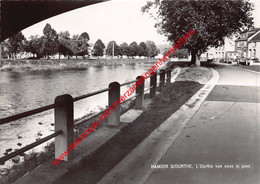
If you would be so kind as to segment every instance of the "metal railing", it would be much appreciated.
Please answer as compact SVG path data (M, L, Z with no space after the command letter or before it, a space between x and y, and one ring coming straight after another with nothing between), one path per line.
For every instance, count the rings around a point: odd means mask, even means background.
M139 76L136 79L131 81L120 84L117 82L113 82L109 84L108 88L103 89L80 96L73 98L71 95L67 94L55 97L54 104L48 105L35 109L0 119L0 125L36 114L49 110L54 109L55 132L37 141L25 146L22 148L4 156L0 158L0 164L4 164L6 161L31 149L55 137L55 158L57 158L73 143L74 139L74 133L73 128L80 125L93 118L104 113L106 109L99 112L91 115L85 118L74 123L74 102L80 100L108 91L108 106L111 107L112 103L120 100L120 87L134 83L143 77ZM171 76L171 70L160 70L159 74L160 78L158 85L157 82L157 73L156 73L150 77L150 87L145 90L145 81L136 88L136 94L126 99L123 103L124 103L135 98L135 109L142 109L144 100L144 93L149 91L149 98L153 98L156 94L156 90L158 86L161 87L165 84L165 74L167 74L166 83L170 82ZM114 110L108 117L108 125L118 126L120 123L120 103L119 107ZM67 161L72 157L69 155L63 160Z

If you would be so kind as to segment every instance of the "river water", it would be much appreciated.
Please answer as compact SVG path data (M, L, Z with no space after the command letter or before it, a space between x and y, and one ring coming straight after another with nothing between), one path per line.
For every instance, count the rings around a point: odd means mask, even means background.
M149 63L137 63L135 64L127 64L103 66L89 66L86 70L44 71L38 71L26 70L16 71L0 72L0 118L2 118L53 103L56 96L64 94L69 94L74 97L89 93L100 89L107 88L110 82L117 81L120 83L132 80L148 70L153 65ZM0 126L0 156L3 156L7 149L11 148L13 151L35 141L36 139L47 136L54 131L54 120L53 109L45 112L16 121L11 122ZM74 103L74 119L80 118L92 111L99 111L99 109L107 105L107 92ZM121 89L121 94L128 89L128 85ZM0 169L9 164L10 166L11 161L7 161L5 165L0 167ZM33 151L38 151L37 148Z

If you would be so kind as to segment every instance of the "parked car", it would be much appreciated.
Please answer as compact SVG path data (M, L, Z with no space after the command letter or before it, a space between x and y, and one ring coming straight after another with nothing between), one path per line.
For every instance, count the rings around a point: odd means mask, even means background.
M253 65L255 63L259 63L259 59L257 58L248 58L246 64L247 65Z
M234 60L236 59L231 58L227 58L226 61L226 62L231 64L236 61Z
M226 61L222 58L220 58L219 61L220 63L224 63Z
M245 64L246 66L247 62L246 58L242 57L237 57L236 61L240 64Z

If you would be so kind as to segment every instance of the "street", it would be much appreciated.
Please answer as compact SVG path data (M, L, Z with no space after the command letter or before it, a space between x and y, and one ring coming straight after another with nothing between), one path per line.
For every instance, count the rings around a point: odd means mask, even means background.
M179 136L159 162L157 165L164 164L169 164L169 169L154 169L152 173L146 182L147 184L160 183L168 184L172 183L177 184L243 184L260 184L260 116L259 112L260 108L260 75L252 72L229 66L219 66L214 68L219 72L220 77L218 82L200 108L187 125ZM179 167L170 168L176 164L192 164L193 168L177 168Z

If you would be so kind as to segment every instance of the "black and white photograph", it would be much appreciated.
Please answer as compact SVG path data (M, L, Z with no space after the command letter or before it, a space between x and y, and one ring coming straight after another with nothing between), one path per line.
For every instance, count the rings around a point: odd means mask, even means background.
M195 184L260 184L260 0L0 0L0 184Z

